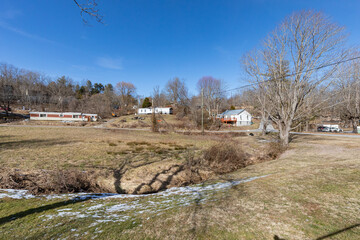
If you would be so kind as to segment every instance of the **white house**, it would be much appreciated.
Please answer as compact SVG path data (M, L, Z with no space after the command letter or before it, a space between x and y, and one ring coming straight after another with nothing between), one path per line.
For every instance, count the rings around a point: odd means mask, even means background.
M237 126L244 126L251 125L252 123L252 118L251 114L244 109L240 109L236 110L228 110L218 116L221 120L222 122L227 123L231 123Z
M61 121L97 121L99 115L95 114L89 114L70 112L30 112L30 120L42 120Z
M173 112L171 107L156 107L155 109L155 113L160 114L172 114ZM138 114L152 114L153 110L153 108L139 108L138 110Z

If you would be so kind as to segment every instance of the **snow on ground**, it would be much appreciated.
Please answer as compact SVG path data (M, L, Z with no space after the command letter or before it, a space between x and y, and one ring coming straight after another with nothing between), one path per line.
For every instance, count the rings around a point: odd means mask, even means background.
M31 194L28 194L28 191L26 190L7 189L6 189L0 189L0 198L4 198L7 197L15 199L25 199L34 198L35 196Z
M22 199L37 198L47 200L56 198L61 200L78 202L83 201L82 205L77 204L73 205L75 209L68 207L56 210L55 213L40 216L45 221L59 217L67 217L72 219L79 218L93 218L94 222L89 226L91 227L104 222L123 222L143 214L154 214L158 215L169 209L177 208L190 205L195 203L197 204L211 200L212 193L225 190L237 185L268 176L266 175L234 181L222 182L206 185L200 184L184 187L175 187L162 192L151 194L141 195L119 194L107 194L109 193L99 194L80 193L72 194L62 194L39 196L35 196L28 193L24 190L0 189L0 198L8 197L15 199ZM87 200L84 205L84 200Z

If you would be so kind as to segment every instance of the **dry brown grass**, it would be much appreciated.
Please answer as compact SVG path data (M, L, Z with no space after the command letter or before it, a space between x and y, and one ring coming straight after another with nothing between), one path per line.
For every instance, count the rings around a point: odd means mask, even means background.
M201 159L203 150L217 142L232 138L239 143L244 142L256 142L255 138L238 134L211 134L203 136L199 134L189 135L172 133L166 134L157 134L141 131L118 130L81 128L68 128L28 127L3 127L0 136L0 163L4 168L13 169L19 169L23 172L30 171L35 171L40 169L52 171L90 171L97 170L103 172L99 175L106 175L111 177L95 180L107 183L102 188L112 192L133 192L140 193L144 191L152 192L169 187L199 181L207 178L207 173L201 177L195 176L199 180L195 180L187 173L179 173L178 168L185 172L190 153L194 159ZM139 185L147 185L164 180L164 183L152 185L150 189L137 190ZM175 171L177 176L171 178L171 182L166 180ZM153 179L158 176L163 180ZM119 187L123 190L115 190ZM248 146L248 150L253 149Z
M215 195L214 200L206 204L199 204L202 197L186 210L168 214L152 220L144 231L151 236L174 236L178 239L272 239L276 237L287 239L315 239L360 223L360 190L359 186L360 178L360 164L359 160L360 152L360 139L338 138L329 138L314 136L297 136L291 144L289 149L276 160L248 166L233 173L223 176L224 180L239 179L255 176L268 175L264 178L234 187L229 190ZM359 226L334 235L334 239L357 239L360 233Z
M100 166L106 168L115 168L121 165L122 159L106 153L109 152L116 152L127 151L132 144L139 146L143 144L161 147L164 145L159 142L166 143L171 142L181 146L192 145L199 149L207 146L216 140L198 136L189 137L177 134L155 134L140 131L112 130L77 128L17 127L2 127L0 134L0 163L5 167L27 169L53 169L58 166L61 169L75 168L84 169L96 167ZM146 154L151 151L145 151L141 153ZM139 152L140 148L135 151ZM153 158L158 158L154 155ZM136 157L135 155L130 157Z

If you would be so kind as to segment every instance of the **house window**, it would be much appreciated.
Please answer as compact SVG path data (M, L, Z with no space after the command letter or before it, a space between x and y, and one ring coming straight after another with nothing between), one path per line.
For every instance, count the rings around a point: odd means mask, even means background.
M40 117L46 117L46 114L40 114Z

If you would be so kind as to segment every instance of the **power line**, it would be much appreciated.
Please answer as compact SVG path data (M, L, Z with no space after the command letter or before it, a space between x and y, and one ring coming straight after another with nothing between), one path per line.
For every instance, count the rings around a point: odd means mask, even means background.
M356 57L351 58L344 60L343 60L325 65L310 69L302 71L296 72L297 73L288 74L282 77L289 77L294 76L298 74L304 73L312 71L320 70L320 69L332 66L341 64L346 62L351 61L358 59L360 59L360 55ZM235 88L217 92L218 94L236 90L238 90L246 88L260 84L261 83L253 83L251 84L243 85L243 86ZM271 79L263 81L262 83L264 83L266 82L280 80L280 78L274 78L276 79Z

